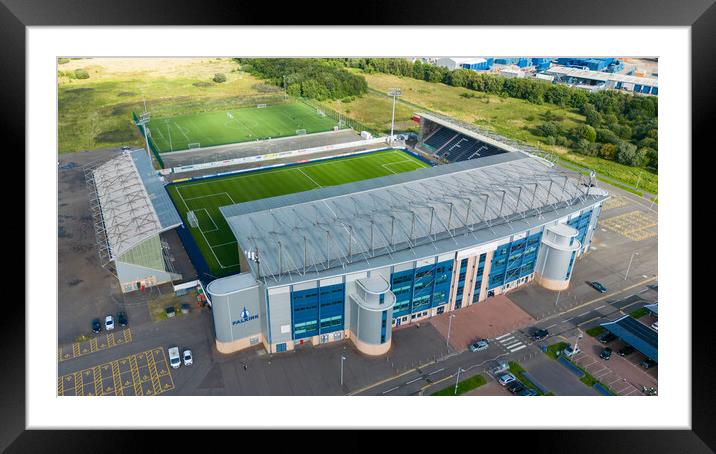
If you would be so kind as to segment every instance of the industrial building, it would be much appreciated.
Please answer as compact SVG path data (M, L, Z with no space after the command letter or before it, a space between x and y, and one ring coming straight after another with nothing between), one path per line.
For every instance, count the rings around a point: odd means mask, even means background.
M658 95L658 79L619 74L568 67L560 66L553 66L542 73L553 76L555 81L577 86L596 90L607 89L611 89L624 90L642 94Z
M470 58L450 57L438 58L435 65L444 67L450 70L459 69L467 69L477 71L485 71L490 69L494 61L494 58Z
M484 138L494 152L455 156L446 164L420 170L222 207L221 211L238 243L242 273L214 280L206 287L212 303L217 349L225 354L260 344L270 353L292 350L303 345L350 339L362 353L379 356L390 349L392 328L483 302L490 296L504 293L534 280L546 288L560 290L568 287L576 259L588 251L607 193L573 173L556 168L541 159ZM443 141L474 148L475 133L423 114L423 125L433 129L421 132L422 144L443 130Z
M163 233L182 225L182 221L150 159L144 149L124 151L108 161L91 164L84 169L90 196L90 207L93 217L96 240L101 264L118 278L121 291L125 293L181 279L181 275L175 271L167 244L161 237Z

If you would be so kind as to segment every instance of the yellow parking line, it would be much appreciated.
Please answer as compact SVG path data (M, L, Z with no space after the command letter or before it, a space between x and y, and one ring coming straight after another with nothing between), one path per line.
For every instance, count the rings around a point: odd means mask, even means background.
M97 345L97 338L91 338L89 342L90 348L90 352L95 352L98 350Z
M111 333L107 335L107 348L111 348L115 346L115 338L114 333Z
M112 376L114 385L115 395L123 395L123 387L121 382L121 378L119 370L119 361L112 361Z
M138 368L136 360L136 355L131 355L133 356L128 357L130 365L130 368L132 376L132 382L136 396L142 396L143 394L139 374Z
M73 357L76 357L80 355L80 343L78 342L79 343L74 343L72 346Z
M82 373L80 372L75 372L74 375L75 392L75 396L83 396L84 394L83 382Z
M64 395L64 382L63 377L58 377L58 384L57 391L57 395L60 396Z
M151 381L155 395L161 393L162 391L158 375L154 358L153 352L149 352L147 355L147 363Z
M127 328L123 333L125 341L127 343L132 341L131 329Z
M99 396L103 395L103 391L102 378L101 373L100 366L96 366L92 368L94 384L95 388L95 395Z

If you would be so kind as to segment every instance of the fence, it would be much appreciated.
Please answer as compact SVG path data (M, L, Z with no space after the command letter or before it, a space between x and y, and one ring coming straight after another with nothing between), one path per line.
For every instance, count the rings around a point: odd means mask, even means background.
M327 106L307 98L300 98L300 101L312 108L322 111L329 117L338 122L342 122L354 130L359 131L365 131L369 132L374 136L382 136L381 132L369 127L358 121L338 112Z
M154 155L161 168L164 169L164 163L154 142L152 138L149 134L145 134L148 140L148 144L151 151ZM136 113L132 112L133 119L135 124L138 128L143 137L145 135L144 126L139 124L139 119Z

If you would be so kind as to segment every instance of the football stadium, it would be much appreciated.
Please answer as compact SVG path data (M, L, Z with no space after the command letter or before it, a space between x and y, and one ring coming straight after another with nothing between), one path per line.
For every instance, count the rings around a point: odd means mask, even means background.
M338 141L340 121L305 104L295 103L153 120L138 125L140 132L148 131L148 149L131 150L85 169L92 196L96 230L102 263L112 267L124 292L161 284L172 284L176 290L196 285L212 307L217 350L226 354L261 344L269 354L289 351L306 344L319 344L348 339L365 355L383 355L391 349L391 329L472 305L534 281L551 290L567 289L575 262L588 251L607 195L594 179L559 167L534 151L473 126L439 114L419 112L413 118L420 126L417 142L408 145L401 136L373 137L364 131L354 131L353 139ZM161 235L175 229L199 279L189 282L172 268L171 254ZM186 162L162 169L160 155L189 152ZM217 145L230 144L224 160L215 160ZM270 145L271 153L257 146L253 155L251 142ZM232 144L243 147L240 154L230 151Z

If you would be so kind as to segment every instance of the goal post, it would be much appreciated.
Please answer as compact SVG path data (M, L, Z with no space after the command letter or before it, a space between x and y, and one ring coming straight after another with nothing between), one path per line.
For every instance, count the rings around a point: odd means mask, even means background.
M266 108L268 105L264 103L260 104L257 104L256 107L259 108Z
M201 148L201 147L200 143L188 143L187 145L188 149L196 149Z
M307 134L307 133L306 129L297 129L296 131L296 135L303 135Z
M187 212L187 218L189 223L191 227L196 228L199 226L198 219L196 216L195 212L192 210Z

